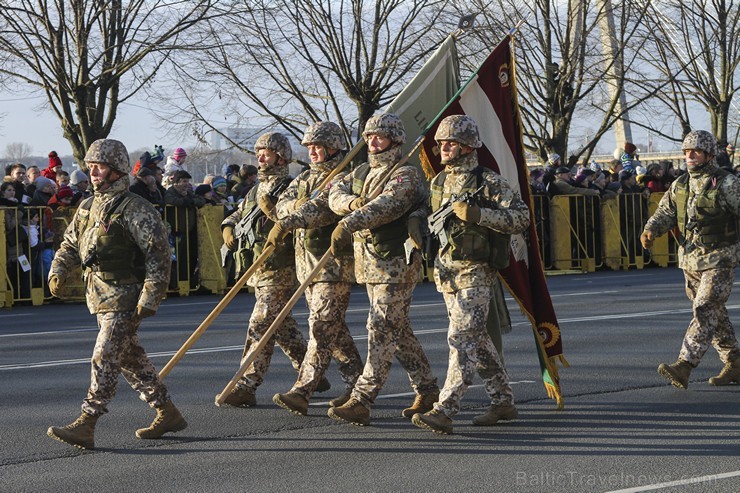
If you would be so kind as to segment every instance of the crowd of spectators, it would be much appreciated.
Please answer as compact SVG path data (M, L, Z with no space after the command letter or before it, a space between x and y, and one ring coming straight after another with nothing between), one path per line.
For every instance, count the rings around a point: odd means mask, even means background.
M69 207L71 211L92 194L89 176L79 168L69 172L63 169L63 164L56 151L51 151L48 166L43 168L16 163L6 166L0 194L0 211L5 217L7 274L16 299L30 299L30 287L42 287L56 250L62 239L63 229L54 224L54 217ZM222 175L207 175L201 184L194 185L185 163L187 152L179 147L166 160L162 146L155 146L154 151L143 153L133 168L129 190L151 202L160 212L168 225L173 253L172 289L178 280L189 280L192 288L198 285L196 218L195 210L207 204L224 207L224 218L233 211L246 194L257 182L257 170L256 166L231 164L224 167ZM61 221L64 226L69 222Z

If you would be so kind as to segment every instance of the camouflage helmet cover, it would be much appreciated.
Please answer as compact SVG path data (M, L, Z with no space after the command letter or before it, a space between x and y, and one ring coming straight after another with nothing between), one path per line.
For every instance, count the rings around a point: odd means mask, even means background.
M436 142L448 140L459 142L460 144L475 148L479 148L483 146L479 136L478 126L474 119L466 115L453 115L443 119L439 125L435 135Z
M287 162L291 161L292 157L292 149L288 138L283 134L275 132L267 132L260 136L255 143L254 148L255 152L261 149L270 149Z
M716 156L717 154L717 145L715 137L710 132L703 130L696 130L688 133L684 139L682 145L682 152L691 149L696 149L701 150L711 155Z
M111 168L125 174L129 174L131 170L130 162L128 152L123 143L117 140L111 139L98 139L91 144L84 158L85 163L89 163L93 162L106 164Z
M387 113L371 116L366 123L362 136L366 141L368 136L374 134L390 139L393 144L398 145L404 144L406 140L406 135L403 123L400 117L397 114Z
M320 144L333 149L346 150L346 143L341 129L337 123L322 121L311 124L305 131L301 144L305 146L313 144Z

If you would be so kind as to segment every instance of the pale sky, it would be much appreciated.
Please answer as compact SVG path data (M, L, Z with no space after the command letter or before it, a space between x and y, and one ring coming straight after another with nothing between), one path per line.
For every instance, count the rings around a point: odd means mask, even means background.
M53 149L61 156L69 156L72 152L70 144L63 138L59 120L50 110L39 112L33 110L44 98L29 99L17 97L0 91L0 158L4 155L5 148L8 144L16 142L26 143L32 147L32 156L45 156ZM155 144L163 145L166 153L171 153L174 148L185 145L170 138L157 125L156 112L143 109L137 105L122 104L119 108L115 125L110 137L122 141L130 151L142 148L153 149Z

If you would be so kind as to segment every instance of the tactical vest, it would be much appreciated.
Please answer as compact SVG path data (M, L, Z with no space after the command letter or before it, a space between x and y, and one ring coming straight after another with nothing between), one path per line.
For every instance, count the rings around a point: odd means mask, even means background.
M138 195L131 193L127 191L112 200L102 213L96 236L95 250L88 252L79 252L83 262L85 272L97 272L103 280L116 284L130 284L143 283L146 277L145 256L131 236L126 230L121 220L128 204L137 199ZM77 232L79 238L91 227L89 214L93 201L93 197L89 197L80 204L79 208L88 211L88 215L81 227Z
M281 244L277 245L275 250L267 259L263 265L263 270L271 271L293 266L295 262L295 255L291 232ZM256 258L260 256L264 248L268 234L275 223L262 213L252 224L255 237L255 242L252 250L253 258ZM242 217L246 216L259 206L256 200L258 186L254 186L247 194L244 199L246 203L243 209ZM288 176L286 180L291 181Z
M446 221L445 227L450 245L450 253L452 260L465 260L479 262L488 262L492 268L499 270L507 267L509 263L510 234L504 234L474 223L462 221L454 215ZM431 184L431 203L432 211L436 211L450 199L450 195L444 193L444 184L448 174L443 170L433 180ZM478 166L467 177L459 194L467 192L473 193L482 185L484 167ZM482 207L486 204L477 204Z
M404 243L408 235L408 220L411 210L409 210L400 217L390 222L370 230L373 249L378 256L384 259L388 259L394 257L405 257ZM363 196L364 185L371 168L368 162L356 167L356 169L353 173L352 188L352 193L358 196Z
M336 226L336 222L321 227L304 229L301 239L303 243L305 250L315 257L320 258L328 251L331 245L331 236ZM306 183L303 182L298 185L296 199L300 199L309 196ZM354 255L351 244L338 251L337 256L345 257Z
M728 218L726 212L719 207L719 190L722 183L730 173L718 167L714 172L704 189L696 193L689 190L689 174L687 173L678 178L675 190L675 197L677 220L681 243L685 242L687 227L690 218L687 217L687 205L690 197L696 196L696 217L692 218L694 223L688 227L699 236L696 245L712 248L724 247L738 242L738 225L736 219Z

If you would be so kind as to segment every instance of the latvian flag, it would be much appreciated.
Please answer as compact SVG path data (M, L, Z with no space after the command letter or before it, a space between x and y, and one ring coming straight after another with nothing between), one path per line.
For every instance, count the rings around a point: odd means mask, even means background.
M557 361L567 366L563 353L561 334L547 286L538 247L525 156L523 151L521 126L515 81L515 68L511 48L512 36L508 36L495 49L457 94L445 111L428 131L423 146L421 159L425 166L431 165L436 175L443 167L439 164L439 153L434 137L438 124L444 117L457 114L466 114L475 119L478 124L483 147L478 149L479 163L501 174L530 207L530 227L525 234L512 236L509 267L500 272L503 281L532 325L542 372L542 377L549 396L555 400L560 409L564 405L559 381Z

